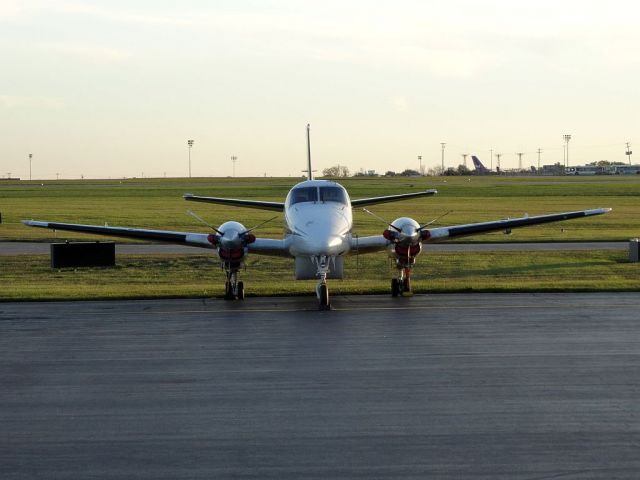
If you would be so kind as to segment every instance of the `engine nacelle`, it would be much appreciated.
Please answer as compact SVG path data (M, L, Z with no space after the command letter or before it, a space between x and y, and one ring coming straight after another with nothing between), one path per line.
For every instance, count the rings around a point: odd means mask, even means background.
M420 229L420 224L412 218L406 217L400 217L391 223L391 228L384 231L383 236L392 242L389 248L389 255L396 260L398 267L409 267L415 263L415 258L421 253L422 247L421 242L427 238L424 234L429 232Z
M221 260L230 268L239 268L248 250L247 245L256 241L256 237L245 228L241 223L233 221L229 221L222 224L217 230L217 235L209 235L208 239L210 243L217 247L218 254Z

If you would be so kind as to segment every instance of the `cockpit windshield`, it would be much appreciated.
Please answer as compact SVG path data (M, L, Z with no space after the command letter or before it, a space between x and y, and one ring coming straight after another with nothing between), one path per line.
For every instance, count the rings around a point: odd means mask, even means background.
M346 205L347 203L346 193L343 188L338 187L329 186L325 187L320 187L320 200L323 202L337 202Z
M297 188L292 191L291 204L295 204L303 202L314 202L318 201L317 187L303 187Z
M312 187L299 187L292 190L290 204L292 205L304 202L336 202L346 206L348 202L346 193L343 188L335 186L314 186Z

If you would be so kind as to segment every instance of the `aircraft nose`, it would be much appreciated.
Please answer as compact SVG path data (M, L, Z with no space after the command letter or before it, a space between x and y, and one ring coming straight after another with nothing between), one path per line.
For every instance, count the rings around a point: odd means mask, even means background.
M322 255L333 256L345 253L345 249L344 247L345 241L343 237L338 235L330 235L320 236L316 235L314 236L309 236L304 239L303 253L309 255Z

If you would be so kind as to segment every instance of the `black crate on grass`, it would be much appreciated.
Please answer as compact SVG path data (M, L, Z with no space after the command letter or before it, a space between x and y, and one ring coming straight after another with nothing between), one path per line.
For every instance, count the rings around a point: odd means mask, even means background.
M110 267L115 266L115 242L66 242L64 243L54 243L50 244L51 267L56 268L81 267Z

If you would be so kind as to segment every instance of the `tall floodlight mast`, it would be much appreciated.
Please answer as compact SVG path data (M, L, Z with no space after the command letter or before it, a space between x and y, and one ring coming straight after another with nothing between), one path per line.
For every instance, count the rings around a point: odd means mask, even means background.
M630 146L630 142L626 142L626 153L625 153L628 157L629 165L631 165L631 159L632 151Z
M538 170L540 170L541 156L542 151L541 148L539 148L537 149L538 159Z
M444 173L444 156L446 142L441 142L441 159L442 173Z
M233 176L235 179L235 168L238 157L236 156L231 156L231 160L233 165Z
M570 134L566 134L562 136L564 140L566 145L565 151L566 163L566 167L569 167L569 141L570 141L572 137Z
M517 154L519 159L519 170L521 171L523 167L522 166L522 157L524 154L524 152L519 152L515 154Z
M33 154L31 153L28 154L29 162L29 174L30 172L29 178L31 182L32 179L32 160Z
M187 143L188 143L188 152L189 170L189 178L191 178L191 149L194 143L194 141L193 139L189 139Z

